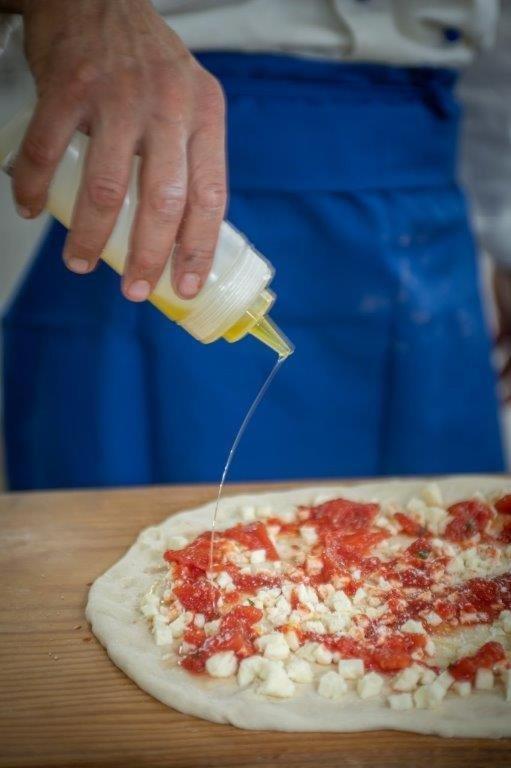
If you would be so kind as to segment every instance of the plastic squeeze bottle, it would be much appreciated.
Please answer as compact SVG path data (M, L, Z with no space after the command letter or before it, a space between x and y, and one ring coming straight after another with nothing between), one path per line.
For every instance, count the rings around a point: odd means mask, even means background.
M274 350L281 357L287 357L294 349L267 314L276 297L268 287L274 274L273 266L258 253L236 229L224 221L221 227L210 275L198 296L191 300L183 300L173 292L171 283L169 258L159 282L148 299L153 305L203 343L209 343L222 338L234 343L249 333ZM58 166L50 187L47 200L47 210L69 229L89 140L83 133L75 132ZM128 250L129 236L138 200L138 175L140 158L134 157L128 190L114 229L101 257L115 271L122 275ZM8 172L13 163L32 114L32 107L27 107L12 118L0 131L0 166Z

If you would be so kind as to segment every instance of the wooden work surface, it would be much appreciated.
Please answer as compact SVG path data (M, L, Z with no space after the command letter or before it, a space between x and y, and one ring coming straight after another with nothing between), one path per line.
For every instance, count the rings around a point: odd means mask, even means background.
M105 652L90 632L84 616L88 585L122 555L143 527L159 522L172 512L212 500L217 488L203 486L97 492L72 492L0 495L1 548L0 559L2 597L0 601L0 766L103 766L123 768L157 766L197 766L225 768L229 766L341 767L370 766L374 768L405 766L409 768L511 766L511 741L444 739L389 731L354 734L290 734L275 732L248 732L199 720L171 710L142 691L110 662ZM248 486L231 486L227 493L247 490Z

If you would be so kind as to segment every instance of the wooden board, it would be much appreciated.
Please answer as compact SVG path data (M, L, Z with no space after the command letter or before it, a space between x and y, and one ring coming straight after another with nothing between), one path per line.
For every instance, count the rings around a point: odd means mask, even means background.
M383 768L396 766L470 768L489 766L511 766L511 741L444 739L394 732L377 732L357 734L296 734L247 732L194 719L171 710L151 698L115 668L90 632L83 614L89 584L121 556L144 526L157 523L174 511L200 504L214 497L217 488L200 486L118 491L20 494L0 496L0 574L2 593L0 604L0 766L103 766L128 768L132 766L198 766L224 768L228 766L281 766L287 768L330 766ZM248 486L231 486L229 493L247 490Z

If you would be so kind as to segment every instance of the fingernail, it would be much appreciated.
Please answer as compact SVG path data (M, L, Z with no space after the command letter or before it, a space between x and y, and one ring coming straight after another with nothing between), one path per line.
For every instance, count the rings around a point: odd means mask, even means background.
M19 216L25 219L27 219L31 218L31 211L27 207L19 205L16 205L16 209Z
M84 274L90 271L90 265L87 260L75 257L71 257L66 260L67 267L72 271L78 274Z
M145 280L136 280L127 287L126 292L127 296L132 300L137 301L143 301L147 299L150 293L150 284Z
M199 289L200 285L200 276L195 273L185 273L182 277L178 285L178 289L180 294L185 298L193 298L197 293Z

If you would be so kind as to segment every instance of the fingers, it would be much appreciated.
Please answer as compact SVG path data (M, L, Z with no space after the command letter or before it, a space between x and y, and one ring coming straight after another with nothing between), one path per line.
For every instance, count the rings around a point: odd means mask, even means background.
M12 174L13 193L18 211L23 218L31 218L39 215L45 206L48 189L58 164L80 119L80 110L77 103L70 100L60 99L50 96L39 101L37 105L22 143Z
M127 190L137 137L136 127L129 121L125 122L113 116L98 119L92 128L90 142L80 189L74 210L71 227L64 250L64 260L69 269L79 274L90 272L95 266L108 240L114 226Z
M173 256L172 276L174 288L182 298L190 299L196 296L206 281L213 259L220 227L226 207L226 188L223 99L220 91L215 83L209 94L205 94L208 104L203 113L208 119L190 137L188 145L188 191L186 207L178 238L178 243Z
M183 124L167 125L158 124L153 127L144 143L139 185L140 199L131 235L130 251L122 285L124 295L131 300L140 301L146 299L155 287L170 256L185 207L187 185L186 136Z

